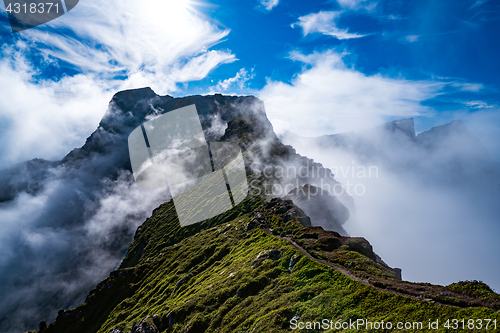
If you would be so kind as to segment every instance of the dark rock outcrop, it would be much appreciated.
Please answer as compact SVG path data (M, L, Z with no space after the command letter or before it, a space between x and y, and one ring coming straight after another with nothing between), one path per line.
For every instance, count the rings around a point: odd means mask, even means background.
M349 211L336 197L332 196L327 192L317 187L306 185L289 192L285 199L290 199L306 213L310 217L312 226L320 226L327 230L335 231L344 236L349 236L342 226L349 219L350 215Z
M267 259L273 260L277 260L279 259L281 255L281 251L276 249L271 249L273 250L266 250L262 251L258 254L256 258L251 264L251 266L257 265L258 264L266 260Z
M155 325L151 323L145 321L148 319L146 317L145 319L138 323L137 322L133 324L131 331L128 333L157 333L159 332Z

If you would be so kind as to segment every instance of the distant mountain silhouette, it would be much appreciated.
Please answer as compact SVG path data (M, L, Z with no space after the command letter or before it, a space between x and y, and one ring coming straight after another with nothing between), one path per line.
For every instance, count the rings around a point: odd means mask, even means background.
M456 120L450 123L432 128L417 135L415 131L413 118L393 121L374 128L354 133L346 133L322 136L313 138L301 137L293 133L288 132L281 136L282 143L289 144L297 148L316 147L332 155L344 153L348 154L362 164L380 165L398 172L418 172L423 173L427 176L440 177L442 181L454 182L458 179L466 181L486 175L496 177L500 176L500 164L492 159L483 144L470 132L462 121Z

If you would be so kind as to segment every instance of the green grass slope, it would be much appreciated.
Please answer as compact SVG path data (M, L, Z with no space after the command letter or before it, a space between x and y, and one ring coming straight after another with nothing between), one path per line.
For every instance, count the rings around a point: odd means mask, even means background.
M447 319L469 320L491 319L500 324L500 315L494 308L464 301L452 306L431 298L425 299L390 288L392 283L404 291L406 283L416 289L421 286L396 280L391 269L373 260L371 246L364 239L343 237L338 234L307 226L308 217L290 201L275 199L267 203L255 198L246 200L229 212L199 224L184 228L180 228L172 202L164 203L139 229L120 268L99 284L89 295L84 304L70 311L61 311L56 321L43 330L44 333L188 332L291 332L291 323L328 321L332 320L332 329L312 328L309 332L350 332L371 331L367 327L335 329L335 322L355 321L359 319L396 324L400 322L422 323L422 331L446 332L444 325ZM490 300L498 295L482 286L468 287L468 283L450 285L449 291ZM428 329L429 321L439 320L439 330ZM445 287L426 285L428 293ZM418 330L412 328L392 331L414 332ZM488 331L495 332L491 323Z

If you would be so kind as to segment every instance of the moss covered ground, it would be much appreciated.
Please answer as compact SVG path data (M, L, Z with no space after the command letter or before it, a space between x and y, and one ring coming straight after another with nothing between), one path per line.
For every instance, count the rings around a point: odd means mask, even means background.
M410 297L386 288L395 280L391 270L373 261L370 244L362 239L350 239L312 227L307 227L307 217L292 203L279 200L264 202L257 198L247 199L231 211L199 224L180 228L172 202L164 203L139 229L120 268L112 273L91 292L84 303L75 309L61 312L56 321L45 328L44 333L90 333L129 332L137 328L140 323L159 332L291 332L291 322L311 322L324 320L341 321L369 320L373 322L423 322L423 331L447 332L443 325L447 319L496 319L500 325L500 315L494 308L467 303L445 305L435 300ZM499 296L482 285L461 283L449 286L451 291L493 300ZM342 274L339 270L314 260L315 257L349 269L355 274L378 278L377 282L365 283ZM307 332L350 332L371 331L367 329L336 329L312 329ZM303 255L289 240L299 242L312 256ZM439 330L428 329L428 320L441 322ZM398 288L408 290L403 285L420 286L402 281ZM414 329L385 331L416 332Z

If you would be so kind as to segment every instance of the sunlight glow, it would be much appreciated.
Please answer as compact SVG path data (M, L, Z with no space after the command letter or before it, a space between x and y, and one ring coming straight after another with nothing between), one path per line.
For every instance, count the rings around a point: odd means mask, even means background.
M153 23L160 25L171 27L177 25L182 26L186 29L185 23L195 17L193 16L204 16L197 9L197 8L205 5L199 1L183 0L150 0L148 5L144 7L149 15Z

